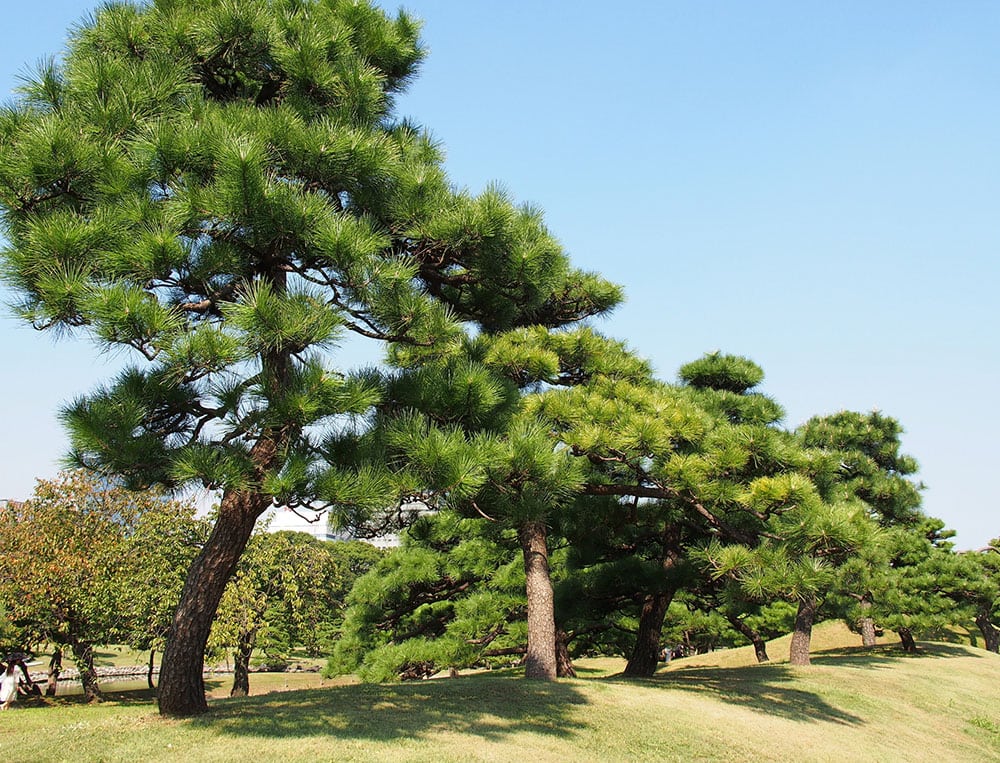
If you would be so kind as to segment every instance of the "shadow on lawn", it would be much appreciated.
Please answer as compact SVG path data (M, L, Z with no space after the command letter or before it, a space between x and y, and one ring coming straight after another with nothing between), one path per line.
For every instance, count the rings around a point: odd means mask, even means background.
M555 736L570 736L583 727L571 718L574 707L586 703L586 699L573 685L477 676L390 685L355 685L268 695L247 700L226 700L214 703L210 715L191 722L212 727L216 732L267 737L325 736L346 739L390 740L417 738L442 732L463 733L491 740L501 740L511 734L532 732Z
M836 724L855 725L864 723L864 718L838 708L816 693L796 687L795 683L800 677L787 665L761 665L748 668L722 668L694 667L662 674L651 678L634 681L650 687L659 686L663 688L713 696L726 704L745 707L764 713L798 721L832 722ZM617 676L605 680L627 682L625 678Z

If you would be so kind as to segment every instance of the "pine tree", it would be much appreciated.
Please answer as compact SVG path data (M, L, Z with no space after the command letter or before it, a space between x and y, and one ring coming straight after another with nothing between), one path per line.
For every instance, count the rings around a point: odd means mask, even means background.
M259 516L275 502L381 508L397 500L402 488L374 466L365 480L328 463L322 440L348 417L366 414L378 393L363 377L347 376L330 363L329 350L348 333L403 346L411 356L439 351L460 336L462 320L488 332L529 325L556 326L607 310L621 298L617 287L572 268L534 209L516 206L497 188L476 196L450 187L436 142L393 111L393 98L415 74L423 54L416 21L402 12L392 19L366 2L333 0L159 0L143 5L109 4L73 31L64 60L44 62L0 115L0 197L5 237L4 276L21 297L20 314L36 327L88 334L104 349L126 349L137 365L64 410L77 463L115 474L132 486L203 484L223 491L216 525L188 576L165 651L159 693L160 713L182 717L207 710L201 669L212 617Z

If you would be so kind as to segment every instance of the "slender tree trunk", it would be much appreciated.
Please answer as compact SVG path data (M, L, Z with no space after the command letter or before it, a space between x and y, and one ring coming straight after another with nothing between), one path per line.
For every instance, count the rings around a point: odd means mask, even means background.
M151 648L149 656L147 674L147 679L148 689L155 690L155 686L153 678L155 663L155 656L156 652L155 648Z
M790 650L790 665L806 666L810 664L810 651L811 632L818 606L818 602L813 595L808 598L800 600L795 620Z
M103 698L99 687L93 659L93 646L88 642L82 642L75 639L70 640L71 651L79 672L85 698L89 702L100 702Z
M903 650L908 653L915 653L917 650L915 640L910 629L907 627L901 627L896 630L900 637Z
M234 679L230 696L249 696L249 667L255 640L256 629L252 632L240 634L236 650L234 654Z
M523 554L526 578L528 637L525 677L554 680L557 676L553 593L549 571L547 548L547 531L543 522L535 521L523 524L519 531Z
M225 589L247 544L257 518L270 504L270 497L245 491L227 491L222 499L216 523L206 544L190 568L172 624L162 659L158 697L160 713L166 716L185 717L207 712L203 674L205 649L213 620Z
M759 663L764 663L769 661L769 657L766 650L766 644L760 633L751 627L742 619L735 615L726 614L727 619L734 628L750 641L754 648L756 658Z
M62 671L62 651L60 647L56 646L51 657L48 670L48 677L45 695L52 697L56 696L59 675Z
M859 605L862 611L862 615L858 623L860 632L862 637L862 645L866 648L872 648L876 646L876 630L874 621L868 613L872 606L871 593L867 592L860 600Z
M1000 630L991 621L988 612L980 611L976 616L975 621L981 632L984 638L985 644L987 650L995 653L1000 653Z
M568 651L568 634L561 628L556 628L555 646L557 667L557 676L561 678L569 678L576 677L577 675Z

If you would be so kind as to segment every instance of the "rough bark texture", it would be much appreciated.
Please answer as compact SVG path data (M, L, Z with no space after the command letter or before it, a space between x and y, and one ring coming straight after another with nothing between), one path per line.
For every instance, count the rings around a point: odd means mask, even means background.
M223 497L215 526L206 544L189 571L173 621L163 657L158 698L160 713L167 716L182 717L200 714L207 710L203 676L204 654L212 623L224 591L247 544L257 518L271 504L268 497L244 491L228 491Z
M103 698L99 686L93 660L93 649L91 644L87 642L82 642L74 639L69 643L78 669L85 697L87 702L100 702Z
M555 645L557 666L557 676L561 678L567 678L576 677L577 675L568 651L568 634L561 628L557 628Z
M790 649L790 665L806 666L810 664L810 651L811 632L818 606L817 600L813 597L800 600L795 620L794 629Z
M917 650L914 638L910 629L906 627L901 627L896 630L901 640L901 644L905 652L910 653L915 653Z
M526 658L525 677L552 680L557 677L556 640L554 617L554 602L547 555L547 531L543 522L526 522L520 529L519 533L523 554L526 577L528 639Z
M62 671L62 648L56 647L53 652L49 665L46 690L44 695L54 697L57 692L58 678Z
M872 603L870 592L860 599L859 605L863 613L858 623L860 632L862 637L862 645L866 648L871 648L876 646L876 630L874 620L866 613L871 609Z
M766 644L760 633L751 627L742 619L734 615L727 615L727 619L734 628L750 641L754 648L756 658L759 663L764 663L769 661L769 657L766 650Z

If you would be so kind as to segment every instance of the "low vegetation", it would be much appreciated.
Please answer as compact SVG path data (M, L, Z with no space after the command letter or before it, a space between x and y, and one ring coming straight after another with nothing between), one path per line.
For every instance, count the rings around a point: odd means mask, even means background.
M183 721L158 718L149 692L107 692L109 701L94 707L73 698L49 700L47 708L21 707L5 715L0 726L0 752L6 759L87 761L280 759L287 761L328 759L401 760L502 760L527 757L535 761L653 759L716 760L983 760L1000 759L1000 712L983 698L993 697L1000 677L1000 657L980 649L933 642L911 656L892 643L864 652L853 647L814 651L811 668L797 668L784 663L723 668L706 664L712 657L726 662L741 653L741 649L677 660L651 679L627 680L614 672L624 667L624 660L583 660L578 665L579 678L553 683L520 681L511 670L464 675L458 678L380 685L334 683L315 674L280 674L259 677L252 697L213 699L209 715ZM842 634L835 628L819 629L817 645L843 643Z

